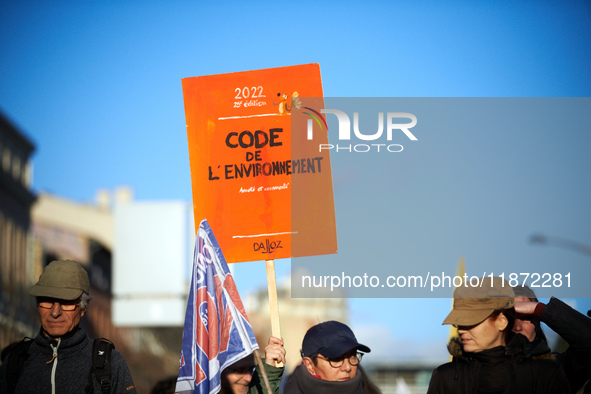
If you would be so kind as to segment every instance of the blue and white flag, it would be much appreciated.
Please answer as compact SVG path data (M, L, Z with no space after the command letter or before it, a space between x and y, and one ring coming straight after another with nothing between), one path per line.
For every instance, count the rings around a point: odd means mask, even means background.
M176 388L178 394L211 394L219 392L221 387L221 372L228 366L252 353L258 346L233 278L221 250L209 225L204 218L200 225L196 239L191 287L187 306L180 359L180 365Z

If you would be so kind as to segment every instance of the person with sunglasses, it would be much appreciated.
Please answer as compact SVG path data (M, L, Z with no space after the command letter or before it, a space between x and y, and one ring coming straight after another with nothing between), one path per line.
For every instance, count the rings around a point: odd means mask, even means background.
M45 268L38 281L28 292L36 297L41 326L39 333L32 341L24 342L12 351L0 368L0 392L89 393L119 392L136 393L135 386L126 361L120 353L108 346L103 351L99 342L95 342L79 325L86 312L91 298L89 294L90 283L86 270L77 262L70 260L60 260L52 262ZM97 378L93 364L98 359L110 365L110 372ZM110 353L110 360L95 358L93 353Z
M250 355L241 359L224 369L221 375L221 389L220 394L238 394L247 393L252 394L267 393L262 372L256 364L254 354ZM286 352L284 346L283 339L271 336L265 349L265 356L262 360L264 369L267 376L272 394L278 394L279 388L283 374L284 366L278 367L277 364L283 364L286 362L285 357Z
M285 394L300 393L340 393L344 394L353 393L364 393L361 373L357 373L363 354L370 352L370 348L358 342L352 330L345 324L335 321L327 321L311 327L304 336L301 353L302 357L302 362L294 371L287 383L284 392Z
M585 388L586 392L591 392L591 334L591 319L555 297L551 297L547 304L541 303L534 292L527 286L514 286L516 316L513 331L523 335L528 339L529 352L535 357L553 359L564 371L569 382L572 393L577 393L587 381ZM541 326L541 321L556 333L568 344L568 348L561 352L551 352L545 335Z

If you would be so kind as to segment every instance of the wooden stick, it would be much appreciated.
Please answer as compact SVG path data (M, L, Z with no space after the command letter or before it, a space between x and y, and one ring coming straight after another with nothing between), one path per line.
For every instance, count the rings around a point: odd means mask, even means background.
M272 394L268 377L266 373L265 368L259 353L258 350L255 350L254 353L257 365L258 365L260 371L263 378L263 381L268 394Z
M270 310L271 326L272 336L279 338L281 338L281 334L279 316L279 311L277 295L276 277L275 274L274 260L272 259L270 260L266 260L266 267L267 275L268 291ZM281 367L284 365L281 363L277 363L277 367Z
M278 338L281 338L279 316L276 281L275 274L274 260L266 260L267 279L268 285L268 290L270 309L271 325L272 331L272 335Z

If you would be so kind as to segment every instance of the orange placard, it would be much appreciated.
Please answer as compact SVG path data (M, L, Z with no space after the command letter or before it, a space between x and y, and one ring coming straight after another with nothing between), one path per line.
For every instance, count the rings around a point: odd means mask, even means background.
M313 144L305 140L305 121L302 129L292 130L292 112L302 110L302 97L314 98L314 106L323 106L323 96L319 64L293 66L182 79L190 159L195 223L207 218L228 263L336 253L337 247L331 172L329 153L317 151L319 142L327 142L327 130L315 134Z

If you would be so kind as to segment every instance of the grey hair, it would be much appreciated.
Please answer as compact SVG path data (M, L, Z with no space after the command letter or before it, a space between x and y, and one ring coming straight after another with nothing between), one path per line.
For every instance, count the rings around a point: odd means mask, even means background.
M85 310L92 299L94 297L90 297L88 293L83 292L80 297L80 304L79 304L81 309Z

